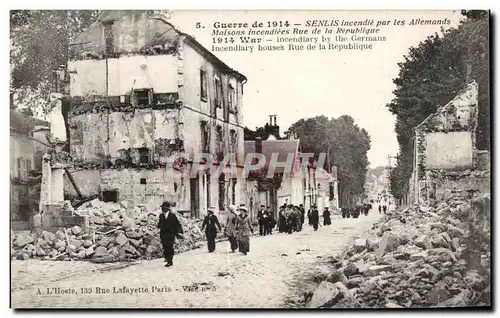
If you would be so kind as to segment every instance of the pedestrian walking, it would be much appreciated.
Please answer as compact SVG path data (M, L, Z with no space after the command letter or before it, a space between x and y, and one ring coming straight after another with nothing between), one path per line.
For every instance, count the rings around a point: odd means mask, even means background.
M295 231L300 232L302 228L301 217L301 212L299 207L297 206L295 206L294 209L296 223L295 224Z
M265 206L263 205L261 205L257 215L257 217L259 228L259 235L262 236L264 235L264 222L265 224L264 218Z
M329 225L331 225L331 220L330 216L331 214L327 206L326 208L325 206L323 214L324 222L324 226Z
M265 236L267 233L267 229L269 225L269 214L267 210L264 210L263 214L262 215L262 234L260 235Z
M387 206L385 205L384 204L383 209L384 214L386 214L387 210Z
M302 203L301 205L300 203L299 207L300 213L301 214L300 221L300 225L301 231L305 222L305 210Z
M164 202L161 206L162 211L159 217L159 221L157 226L160 230L160 238L163 249L164 254L164 258L167 263L164 267L169 267L173 265L174 248L174 244L175 238L182 238L183 230L179 220L175 214L171 210L172 204L169 202Z
M382 208L382 206L380 205L378 206L379 214L381 214Z
M266 234L272 235L272 229L275 227L276 223L276 222L272 213L273 212L269 213L268 219L266 227Z
M236 227L238 242L239 250L243 255L247 255L249 251L250 247L250 234L253 233L253 230L250 219L247 212L247 208L242 204L239 208L240 213L237 219L237 223Z
M278 215L278 227L279 233L283 233L286 232L286 220L285 209L282 205L282 207L280 207Z
M311 206L307 213L308 221L308 223L311 227L312 225L311 216L312 210L312 206Z
M312 207L311 212L310 221L314 229L314 231L317 231L319 223L319 212L317 209L316 205L314 204Z
M296 225L296 216L294 212L293 205L289 204L291 205L288 205L285 211L287 227L287 233L291 235L294 230Z
M232 252L234 253L238 248L238 244L236 236L236 227L237 219L236 208L234 205L230 205L232 206L229 206L229 211L225 228L225 235L227 236L230 243L230 247Z
M207 244L209 253L215 252L216 244L215 240L217 236L217 233L221 231L221 226L218 219L215 215L215 207L210 207L208 210L208 214L203 221L201 230L203 231L205 228L205 232L207 240Z

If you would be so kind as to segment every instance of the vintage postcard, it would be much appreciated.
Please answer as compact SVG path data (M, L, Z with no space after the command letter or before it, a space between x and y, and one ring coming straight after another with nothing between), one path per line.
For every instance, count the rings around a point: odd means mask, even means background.
M490 12L481 10L371 11L186 11L158 10L10 10L10 188L11 308L272 308L325 309L491 307L490 190Z

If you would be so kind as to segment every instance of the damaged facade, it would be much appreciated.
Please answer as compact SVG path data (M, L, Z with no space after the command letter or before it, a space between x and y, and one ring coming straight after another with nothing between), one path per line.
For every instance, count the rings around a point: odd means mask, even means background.
M478 150L475 144L477 128L478 100L478 86L476 82L471 82L449 103L441 107L415 128L415 144L413 168L408 198L409 203L416 203L433 206L454 196L469 197L476 193L490 193L490 155L488 151Z
M27 228L33 216L39 209L38 205L40 196L40 176L42 168L42 157L47 149L47 139L49 128L48 122L43 121L26 115L18 111L10 110L10 213L12 226L15 228L20 227Z
M242 99L245 76L230 68L190 36L180 32L167 22L139 11L109 11L101 14L97 21L71 43L66 77L69 81L69 110L67 124L69 135L70 152L73 162L70 172L83 197L97 196L106 201L128 201L135 205L155 209L165 200L175 200L178 210L199 218L209 205L223 209L225 205L244 202L245 180L240 177L222 177L215 179L210 176L209 167L190 178L190 171L200 163L193 161L195 154L208 153L213 155L213 165L217 165L227 153L235 153L238 171L243 167L244 154L243 150ZM66 175L64 189L66 199L77 198L77 193ZM186 154L187 160L176 160L173 170L169 164L180 153Z

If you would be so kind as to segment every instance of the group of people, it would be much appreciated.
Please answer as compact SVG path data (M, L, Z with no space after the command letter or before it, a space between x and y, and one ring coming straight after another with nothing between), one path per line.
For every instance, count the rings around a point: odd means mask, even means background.
M385 205L381 206L383 205L379 205L378 210L379 210L379 214L383 211L384 214L386 214L387 210L387 206Z
M368 215L369 211L372 210L373 207L371 203L366 203L362 204L358 204L355 208L346 207L342 208L342 217L345 218L358 218L360 214ZM379 205L378 208L379 213L386 213L388 208L387 205Z
M265 208L265 206L261 205L259 210L257 214L257 218L259 227L259 234L262 236L268 235L272 234L272 230L276 225L276 221L271 211L270 212L270 207Z
M253 232L253 229L247 208L243 204L238 207L239 213L234 205L229 206L225 229L225 234L228 238L230 244L231 250L234 253L237 249L245 256L250 250L250 236ZM221 225L214 213L216 209L212 207L208 209L208 213L203 222L201 230L205 230L205 234L207 239L207 244L209 253L214 252L216 247L215 240L217 236L217 233L222 231Z
M250 236L253 232L251 221L247 209L243 204L238 209L240 213L236 213L236 207L232 206L229 208L229 212L225 229L227 236L229 240L232 252L234 252L238 249L243 255L247 255L250 249ZM165 267L173 266L174 246L175 239L184 239L182 226L175 213L172 212L173 203L169 202L164 202L161 206L161 212L157 226L160 231L160 238L163 249L164 260L166 263ZM208 212L202 224L202 232L204 229L207 240L208 251L211 253L215 251L216 245L215 241L218 232L221 232L222 228L215 213L216 209L211 207Z
M302 230L305 219L305 210L302 204L298 206L290 205L285 204L279 208L277 223L273 215L268 206L267 210L263 204L257 214L257 219L259 226L259 234L262 236L272 234L272 229L277 225L280 233L289 233L298 232ZM243 255L247 255L250 250L250 235L254 232L248 210L243 203L237 208L233 205L229 206L228 213L224 230L230 244L230 248L233 253L237 250ZM172 211L173 204L169 202L164 202L161 206L161 213L159 217L158 227L160 231L160 237L167 268L173 265L174 247L175 239L183 239L183 230L180 222L176 215ZM208 252L213 253L216 248L216 241L217 233L222 232L222 227L215 213L216 208L211 207L206 211L208 212L203 221L201 230L204 231L207 239ZM312 205L307 214L309 225L313 227L315 231L318 229L320 219L318 210L316 205ZM324 220L323 222L324 226L331 225L331 213L326 206L323 215Z
M285 204L279 208L278 217L278 229L280 233L289 233L298 232L302 231L303 225L305 222L305 210L302 204L298 206L290 205L292 204L287 205ZM318 229L320 219L319 216L319 212L316 205L314 203L308 211L307 216L309 225L313 227L315 231ZM331 224L331 213L326 206L323 212L324 224L325 226Z

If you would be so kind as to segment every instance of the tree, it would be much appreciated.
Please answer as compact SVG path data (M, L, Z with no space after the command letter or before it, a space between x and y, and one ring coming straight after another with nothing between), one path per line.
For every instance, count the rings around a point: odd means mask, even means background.
M256 127L256 129L255 131L250 129L246 127L244 127L244 140L246 141L250 141L254 140L258 137L259 137L263 140L267 139L266 133L263 127Z
M68 48L71 41L97 19L97 10L18 10L11 12L11 53L12 75L12 85L17 88L24 87L38 88L40 83L51 81L52 71L67 63Z
M414 128L432 113L436 112L438 107L447 103L465 86L467 79L467 64L471 68L470 79L475 79L479 86L479 118L476 145L479 149L490 149L489 66L489 14L485 11L465 11L461 13L467 18L456 28L450 29L430 36L417 46L410 49L403 62L398 64L400 68L398 76L393 81L396 86L393 99L387 106L391 113L396 114L396 124L395 129L399 145L400 157L390 176L392 194L399 199L404 198L412 171L414 144Z
M11 10L10 15L11 28L10 32L11 48L10 54L11 64L11 89L15 94L14 104L21 104L28 108L35 116L43 118L48 110L48 97L52 80L52 72L61 65L66 65L69 43L81 32L97 19L97 10Z
M263 140L267 140L270 135L273 134L272 126L270 126L267 122L264 127L256 127L256 130L254 131L246 127L244 129L244 140L254 140L258 137L259 137ZM274 137L279 138L279 135Z
M370 148L370 137L366 130L357 126L351 116L344 115L336 119L329 119L323 116L299 120L290 127L290 131L296 133L301 141L302 153L314 153L316 157L312 160L317 160L320 153L327 153L328 160L323 168L327 169L333 166L337 166L337 175L339 183L339 188L340 204L346 206L354 204L356 199L362 197L364 192L364 186L368 164L367 152Z

